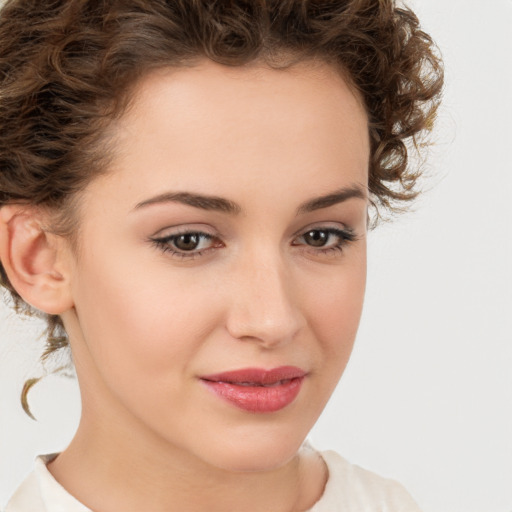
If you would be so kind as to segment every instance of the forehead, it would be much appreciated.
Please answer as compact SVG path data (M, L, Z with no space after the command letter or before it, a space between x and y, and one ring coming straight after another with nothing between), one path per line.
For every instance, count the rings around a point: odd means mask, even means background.
M303 99L305 95L315 96L317 101L323 97L326 103L339 101L344 104L349 98L361 111L365 111L361 96L348 83L345 72L319 59L308 59L282 69L272 68L262 62L254 62L239 66L230 66L219 64L207 58L196 61L192 66L173 68L160 68L147 73L136 85L133 96L138 106L142 108L150 105L155 92L170 93L171 86L175 98L189 98L200 99L196 96L209 92L203 99L211 104L220 101L227 107L232 102L251 102L255 100L278 98L282 101L285 93L291 102Z
M219 128L219 121L230 123L225 128L235 124L237 129L245 126L254 126L256 120L264 114L267 121L267 129L271 129L285 109L289 109L288 115L283 122L322 120L325 124L329 119L357 124L363 122L366 129L367 121L366 112L361 98L349 85L338 70L324 62L316 60L305 61L285 69L273 69L261 64L230 67L205 59L193 67L158 69L145 76L134 89L130 110L124 119L128 122L137 119L141 120L145 115L157 113L163 108L173 112L175 118L206 127ZM214 114L214 119L208 116Z
M228 154L233 148L232 140L238 149L246 149L249 157L251 149L260 155L263 150L270 151L274 148L286 151L287 145L308 139L313 146L321 137L326 144L333 143L345 148L351 147L366 159L368 150L368 119L361 99L347 84L339 71L324 62L307 60L284 70L276 70L260 65L229 67L206 59L196 66L185 68L160 69L150 73L139 82L132 96L131 107L116 125L121 141L124 135L127 141L135 136L140 143L150 142L157 147L159 139L166 147L172 144L174 156L180 157L180 147L190 149L190 142L197 147L209 144L220 150L224 148ZM133 147L130 142L125 149Z

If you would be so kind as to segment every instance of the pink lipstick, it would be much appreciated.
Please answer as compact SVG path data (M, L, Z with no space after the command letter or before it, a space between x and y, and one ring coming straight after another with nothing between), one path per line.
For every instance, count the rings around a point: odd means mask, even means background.
M243 369L205 376L201 377L201 381L218 396L239 408L250 412L259 413L275 412L289 405L296 397L300 391L302 383L306 373L299 368L291 366L284 366L269 370L254 368Z

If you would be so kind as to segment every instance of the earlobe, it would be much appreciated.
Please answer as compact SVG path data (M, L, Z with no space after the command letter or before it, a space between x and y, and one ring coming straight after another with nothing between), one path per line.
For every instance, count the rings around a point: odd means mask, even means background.
M70 273L63 242L58 236L47 232L43 227L44 216L40 209L31 206L9 205L0 208L0 260L11 283L23 300L33 307L49 314L60 314L73 306L70 287Z

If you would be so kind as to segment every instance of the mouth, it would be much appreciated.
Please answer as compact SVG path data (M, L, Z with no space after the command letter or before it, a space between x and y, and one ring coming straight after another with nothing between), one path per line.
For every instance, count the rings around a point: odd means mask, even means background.
M267 413L279 411L292 403L300 392L303 381L307 374L300 368L289 366L284 366L269 370L254 368L243 369L204 376L200 378L207 388L221 399L242 410L255 413Z

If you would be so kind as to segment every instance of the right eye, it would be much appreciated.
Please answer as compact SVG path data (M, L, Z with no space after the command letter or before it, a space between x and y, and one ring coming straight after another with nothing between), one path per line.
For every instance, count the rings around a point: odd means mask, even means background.
M162 238L152 238L151 241L161 250L166 253L170 253L172 256L180 258L196 258L201 256L207 251L221 246L222 245L217 238L207 233L201 232L192 231L173 234Z

